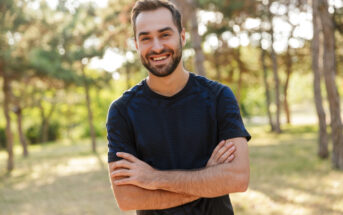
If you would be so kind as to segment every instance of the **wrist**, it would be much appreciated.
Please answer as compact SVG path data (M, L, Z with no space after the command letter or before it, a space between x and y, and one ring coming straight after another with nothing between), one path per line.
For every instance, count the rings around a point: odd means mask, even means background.
M157 170L155 168L153 179L154 177L153 184L154 188L156 189L160 189L165 190L167 188L167 184L168 180L169 171Z
M154 167L151 173L150 172L152 180L151 181L151 187L155 190L161 189L161 183L163 172L163 171L155 169Z

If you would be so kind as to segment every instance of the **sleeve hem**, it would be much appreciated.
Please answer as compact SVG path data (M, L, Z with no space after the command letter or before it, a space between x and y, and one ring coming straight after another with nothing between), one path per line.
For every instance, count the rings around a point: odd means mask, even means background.
M220 142L222 140L223 140L235 138L239 137L243 137L246 138L247 142L248 141L251 139L251 135L246 131L242 131L244 132L239 132L233 133L231 132L225 133L219 136L221 136Z
M117 157L115 153L116 152L108 152L108 163L113 162L120 160L122 159L118 157Z

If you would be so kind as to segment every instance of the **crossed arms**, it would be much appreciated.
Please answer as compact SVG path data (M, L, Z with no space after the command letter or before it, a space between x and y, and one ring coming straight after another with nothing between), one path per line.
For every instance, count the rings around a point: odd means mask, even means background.
M112 188L118 204L121 210L139 210L164 209L181 205L193 201L202 197L215 197L236 192L243 192L247 189L249 181L249 162L247 142L245 138L235 138L220 142L213 152L205 168L194 170L179 170L163 171L157 170L132 155L123 152L117 153L117 156L123 158L122 160L109 163L109 171L111 180Z

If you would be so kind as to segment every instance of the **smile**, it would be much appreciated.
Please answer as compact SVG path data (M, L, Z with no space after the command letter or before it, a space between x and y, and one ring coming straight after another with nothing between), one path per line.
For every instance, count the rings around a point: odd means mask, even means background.
M161 57L153 58L153 60L157 61L166 59L167 57L168 56L165 56Z
M162 61L166 59L170 56L170 54L166 54L168 55L158 56L150 57L150 60L157 62Z

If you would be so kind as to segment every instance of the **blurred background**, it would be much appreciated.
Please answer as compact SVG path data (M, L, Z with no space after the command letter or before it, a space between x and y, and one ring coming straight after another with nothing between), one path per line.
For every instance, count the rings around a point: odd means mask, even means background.
M230 195L237 214L343 214L343 128L342 124L343 66L343 0L172 0L183 12L183 23L186 29L187 43L183 53L185 67L190 71L227 85L234 91L247 127L253 138L250 142L251 183L246 193ZM35 214L134 214L134 212L121 212L118 208L112 193L107 170L106 116L109 105L124 92L145 78L147 74L135 50L130 15L134 0L0 0L0 214L8 215Z

